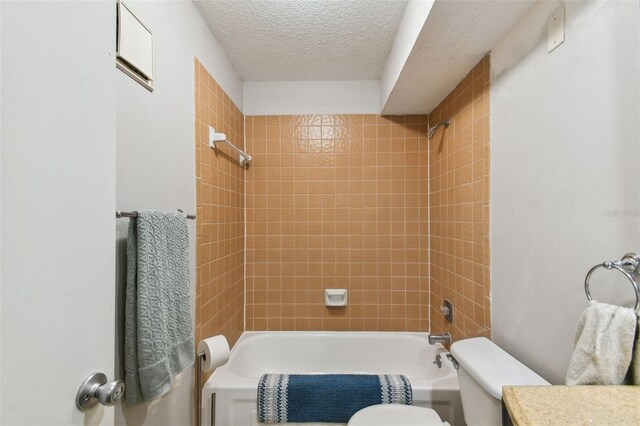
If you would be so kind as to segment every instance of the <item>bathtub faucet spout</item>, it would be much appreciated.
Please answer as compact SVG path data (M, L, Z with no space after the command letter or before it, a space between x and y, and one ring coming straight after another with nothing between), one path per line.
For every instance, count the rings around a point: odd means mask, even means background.
M448 332L445 333L440 335L434 335L430 334L428 337L429 344L434 345L439 343L443 344L452 342L451 334Z

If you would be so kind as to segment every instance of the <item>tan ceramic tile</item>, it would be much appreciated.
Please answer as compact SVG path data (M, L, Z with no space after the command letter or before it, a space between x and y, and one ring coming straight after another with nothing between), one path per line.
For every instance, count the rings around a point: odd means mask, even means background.
M257 167L247 171L247 246L257 252L254 257L247 256L247 278L258 289L261 281L286 278L298 282L304 279L313 290L293 293L293 310L287 307L292 299L270 294L254 294L250 303L271 308L264 311L247 309L247 328L277 327L300 330L428 330L428 309L407 309L407 295L404 290L408 276L427 277L428 267L420 268L420 251L427 248L427 227L420 224L420 219L426 216L427 185L418 181L428 175L419 173L419 164L426 168L427 160L424 133L427 123L426 117L378 117L371 115L337 116L315 116L247 117L246 134L251 137L248 146L253 146L253 140L264 140L253 163L269 171L265 173ZM323 304L323 289L332 287L347 288L350 292L350 306L340 310L327 309ZM267 235L286 235L293 243L294 252L268 256L266 262L257 250L281 250L276 239L264 238L266 229ZM288 199L282 198L284 193L296 194ZM369 286L379 291L361 291ZM390 291L396 287L403 291Z
M489 291L489 247L488 236L489 175L488 104L489 94L488 57L483 59L440 105L435 108L428 120L433 124L445 118L451 118L454 131L452 136L447 134L442 147L431 147L430 165L429 169L431 221L430 267L431 271L431 316L433 332L451 331L455 338L469 337L477 335L490 335ZM453 325L445 324L436 308L444 297L451 299L457 307L458 317Z
M243 283L244 255L243 248L244 230L243 223L244 199L243 170L236 164L231 164L229 155L215 155L207 145L208 126L214 126L220 131L228 134L240 141L244 140L244 119L238 110L200 63L196 60L195 74L196 114L195 150L196 154L196 176L200 177L196 186L196 203L197 207L196 232L196 295L196 340L214 334L224 334L232 345L244 330L243 315L244 287Z
M197 334L225 331L232 341L242 331L243 221L245 176L246 180L247 278L247 330L429 330L429 314L433 315L433 331L445 327L436 309L429 309L430 300L448 295L461 307L459 323L447 328L456 336L489 332L488 265L488 180L489 170L488 59L483 59L430 116L380 117L374 115L262 116L244 117L199 62L196 67L196 145L198 186L197 295ZM212 155L206 144L206 125L215 125L242 141L246 131L247 149L255 158L246 172L223 156ZM331 287L349 288L352 303L346 309L330 310L323 306L323 289ZM428 124L451 115L452 124L438 145L428 145L424 134Z

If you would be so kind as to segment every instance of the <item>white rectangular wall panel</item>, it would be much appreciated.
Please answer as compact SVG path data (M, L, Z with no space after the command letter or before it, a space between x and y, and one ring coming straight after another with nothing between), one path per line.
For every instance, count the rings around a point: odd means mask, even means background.
M153 37L151 32L132 12L124 3L120 3L119 8L118 49L118 57L123 59L141 73L149 80L153 80Z

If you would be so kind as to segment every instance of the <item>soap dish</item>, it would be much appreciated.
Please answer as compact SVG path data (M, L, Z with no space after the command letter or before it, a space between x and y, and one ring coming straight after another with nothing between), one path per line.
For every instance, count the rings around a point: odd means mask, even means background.
M325 289L325 306L334 307L338 307L347 306L347 289Z

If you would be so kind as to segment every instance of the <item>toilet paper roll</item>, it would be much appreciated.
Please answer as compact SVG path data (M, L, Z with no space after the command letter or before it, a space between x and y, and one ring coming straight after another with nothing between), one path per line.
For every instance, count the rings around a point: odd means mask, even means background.
M202 369L204 372L208 372L224 364L228 361L230 351L227 339L222 335L217 335L200 341L198 345L198 353L203 352L205 353L205 359L202 365Z

